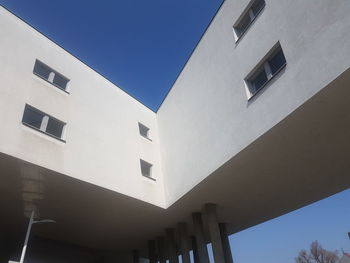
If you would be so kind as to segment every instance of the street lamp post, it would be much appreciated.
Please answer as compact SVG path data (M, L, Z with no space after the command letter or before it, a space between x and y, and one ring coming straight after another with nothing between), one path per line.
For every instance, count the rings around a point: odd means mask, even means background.
M47 219L43 220L35 221L34 218L34 209L31 214L31 215L28 226L25 239L24 244L21 255L20 262L18 263L23 263L27 247L30 234L31 230L33 224L40 223L54 223L57 221Z

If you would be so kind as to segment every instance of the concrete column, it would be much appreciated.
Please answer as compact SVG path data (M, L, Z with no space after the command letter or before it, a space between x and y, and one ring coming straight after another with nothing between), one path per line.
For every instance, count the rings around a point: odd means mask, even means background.
M140 259L139 261L139 252L137 250L133 250L132 253L133 259L133 263L139 263Z
M154 240L149 240L148 243L148 254L150 262L151 263L156 263L156 244Z
M193 236L191 237L192 243L192 249L193 253L194 263L199 263L199 258L197 246L195 237Z
M209 259L207 247L205 240L203 226L202 218L201 213L193 213L192 216L193 219L195 236L197 248L199 261L201 263L209 263Z
M165 249L165 241L164 237L158 237L156 241L156 243L158 250L158 257L159 263L166 263L166 258L165 254L166 256Z
M231 249L227 232L226 225L225 223L219 223L219 226L222 243L223 248L224 252L225 262L228 263L233 263L232 252L231 254Z
M178 259L177 255L176 250L175 236L174 229L168 228L170 229L166 229L167 249L168 253L169 263L178 263Z
M185 263L191 263L190 258L190 254L191 242L189 236L188 237L187 224L185 223L179 223L178 226L180 237L180 252L182 256L182 262Z
M225 263L225 259L224 254L221 238L216 211L216 205L214 204L206 204L205 207L206 214L208 221L209 230L211 242L212 244L213 254L215 263Z

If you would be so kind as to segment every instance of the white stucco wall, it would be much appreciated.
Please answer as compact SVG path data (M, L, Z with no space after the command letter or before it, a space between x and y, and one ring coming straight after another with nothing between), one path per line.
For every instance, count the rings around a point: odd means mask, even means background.
M266 6L241 40L236 45L232 27L248 4L250 0L226 0L175 83L157 114L161 146L162 163L167 204L170 205L228 160L280 121L350 66L350 3L346 0L313 0L309 1L301 0L266 0ZM287 61L287 67L258 95L248 103L243 80L263 57L279 40Z
M160 164L159 145L157 130L156 114L107 80L25 23L4 9L0 7L0 77L1 81L0 94L0 118L1 122L0 151L38 165L118 192L160 206L164 206L163 183ZM38 132L21 124L24 108L26 103L66 123L66 144L44 134ZM40 60L52 68L70 79L69 86L70 95L64 92L41 79L32 73L36 58ZM153 176L156 181L143 177L140 170L139 158L141 158L153 164ZM142 123L151 129L152 142L139 135L138 122Z
M89 182L135 198L163 207L170 205L244 148L280 121L350 66L350 3L346 0L285 0L266 0L265 8L240 41L236 45L232 27L248 4L250 0L226 0L175 83L156 115L150 110L6 10L0 7L0 78L2 84L0 88L0 117L2 125L0 140L0 151L7 154L81 180ZM245 77L279 40L287 61L287 67L257 96L248 103L244 83ZM24 107L27 103L67 123L65 143L56 140L22 125L21 123ZM40 60L70 79L69 95L32 74L35 58ZM141 176L139 158L153 164L153 181ZM151 128L152 143L139 135L138 121Z

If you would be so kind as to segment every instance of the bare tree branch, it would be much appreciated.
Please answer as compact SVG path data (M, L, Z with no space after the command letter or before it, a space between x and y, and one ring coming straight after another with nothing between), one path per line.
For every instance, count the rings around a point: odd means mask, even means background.
M310 245L310 249L308 253L306 250L301 250L299 253L298 257L295 258L295 262L298 263L335 263L339 260L338 253L337 251L329 251L325 249L323 249L321 245L316 241L315 241Z

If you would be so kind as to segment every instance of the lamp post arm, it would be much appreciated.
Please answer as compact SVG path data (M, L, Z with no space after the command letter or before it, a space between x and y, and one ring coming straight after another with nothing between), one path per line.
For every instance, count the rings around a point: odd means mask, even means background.
M26 251L29 238L31 230L32 225L34 220L34 209L31 214L30 220L28 226L25 239L24 244L22 251L21 257L20 259L20 263L23 263L24 261L24 259Z

